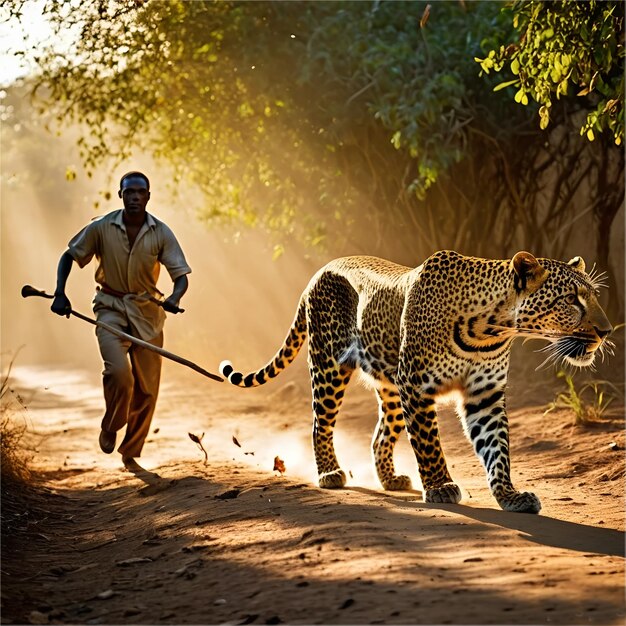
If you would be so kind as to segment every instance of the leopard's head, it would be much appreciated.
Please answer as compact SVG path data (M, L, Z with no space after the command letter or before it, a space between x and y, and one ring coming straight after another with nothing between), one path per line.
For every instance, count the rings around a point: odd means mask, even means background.
M544 350L548 355L545 364L561 361L580 367L591 366L598 351L602 354L605 348L611 354L613 345L607 338L614 329L598 301L598 290L604 286L603 275L594 272L586 273L584 259L576 256L567 263L549 259L537 259L528 252L518 252L511 261L516 299L514 322L519 334L529 337L545 339L551 342Z

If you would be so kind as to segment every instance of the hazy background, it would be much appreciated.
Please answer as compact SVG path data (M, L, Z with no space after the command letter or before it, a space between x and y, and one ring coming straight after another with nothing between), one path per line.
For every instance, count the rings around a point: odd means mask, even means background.
M168 316L165 332L165 347L215 372L222 358L230 358L243 369L255 368L265 363L281 343L294 316L299 296L316 270L336 255L367 254L382 256L414 267L423 261L422 255L410 253L410 231L402 240L379 243L375 233L359 232L356 225L341 249L314 250L289 239L283 253L274 259L275 235L244 227L213 227L199 220L187 191L186 199L173 195L166 185L172 173L144 157L129 160L117 168L114 178L105 173L88 178L76 164L77 177L69 182L66 177L67 164L79 163L72 132L57 137L41 128L12 136L5 128L2 154L1 225L1 357L4 371L14 356L16 365L38 364L50 367L83 367L99 373L101 365L93 328L81 320L60 318L49 311L50 301L38 298L21 299L20 289L26 283L53 294L57 263L70 238L93 218L122 206L116 195L119 176L131 169L141 169L152 179L151 199L147 209L173 228L191 265L190 288L183 301L184 315ZM95 286L93 277L96 265L94 261L83 270L74 265L66 290L75 310L90 315ZM518 359L518 365L526 365L535 381L546 380L546 374L533 374L532 369L542 360L532 352L543 344L532 342ZM623 207L612 234L614 251L624 250ZM613 379L622 379L622 359L620 353L602 370ZM158 285L165 294L171 292L171 282L164 268ZM580 246L574 240L568 245L565 260L579 254ZM305 359L301 355L295 367L300 374L306 373ZM102 191L109 189L113 199L103 200ZM587 233L581 231L575 239L583 243ZM587 256L589 266L595 261Z
M193 269L182 315L168 317L165 347L213 371L224 357L243 369L258 367L274 354L293 318L300 293L318 268L337 255L370 254L415 267L436 249L451 248L468 255L509 258L519 249L566 260L577 255L609 272L609 289L601 296L615 325L624 320L624 243L623 152L608 133L590 142L578 132L595 100L572 97L555 99L548 130L539 130L537 106L522 107L513 100L514 88L494 93L493 86L507 77L480 77L475 55L484 56L502 42L519 39L500 3L256 2L112 3L98 12L95 4L67 14L67 5L8 2L9 10L24 9L20 26L0 20L2 65L0 99L1 143L1 356L4 371L13 358L17 364L101 368L92 326L50 313L48 300L19 297L22 285L29 284L53 293L57 261L71 236L95 217L120 207L116 194L120 175L133 168L145 171L153 183L149 210L173 228ZM76 310L91 315L94 261L86 269L73 268L67 292ZM515 349L514 364L527 371L530 381L553 380L553 373L534 374L539 343ZM617 333L618 355L596 375L623 380L623 329ZM167 294L171 284L164 271L160 287ZM301 356L295 368L304 375L305 359Z

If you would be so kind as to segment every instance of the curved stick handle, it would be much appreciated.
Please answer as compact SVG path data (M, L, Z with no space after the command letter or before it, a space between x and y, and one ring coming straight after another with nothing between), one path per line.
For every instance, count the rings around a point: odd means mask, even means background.
M47 294L46 292L39 290L35 288L30 285L24 285L21 290L21 294L23 298L34 296L43 297L49 299L54 299L54 295Z

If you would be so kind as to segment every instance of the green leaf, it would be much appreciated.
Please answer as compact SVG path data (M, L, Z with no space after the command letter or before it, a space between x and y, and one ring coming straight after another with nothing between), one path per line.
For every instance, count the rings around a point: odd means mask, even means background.
M519 84L519 79L513 79L515 80L508 81L501 83L500 83L493 88L493 91L496 92L501 90L509 86Z

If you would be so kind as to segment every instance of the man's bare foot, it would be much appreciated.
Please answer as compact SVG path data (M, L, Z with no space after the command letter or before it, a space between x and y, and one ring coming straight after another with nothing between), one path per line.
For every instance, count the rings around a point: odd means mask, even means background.
M122 457L122 461L126 469L131 472L142 472L147 471L140 466L137 462L134 457Z

